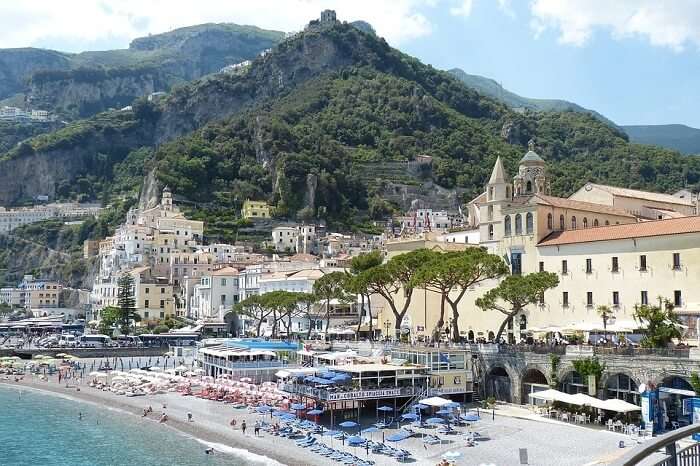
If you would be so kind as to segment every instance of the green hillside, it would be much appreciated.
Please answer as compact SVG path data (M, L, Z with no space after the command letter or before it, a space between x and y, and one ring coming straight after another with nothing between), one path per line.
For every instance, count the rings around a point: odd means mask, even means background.
M508 169L513 173L530 137L535 139L540 153L549 163L555 194L567 195L588 181L666 192L688 185L692 189L700 189L700 160L656 147L630 144L625 134L588 114L572 111L519 113L467 87L450 74L435 69L388 46L387 42L344 23L329 27L314 27L277 45L269 55L257 59L243 75L216 75L182 86L159 106L141 101L132 114L111 113L73 125L49 136L37 138L0 159L0 183L5 183L7 199L31 193L31 175L18 172L22 160L29 157L56 162L53 185L71 188L65 195L110 198L135 188L140 164L157 167L157 179L199 206L198 216L222 225L236 223L232 216L245 198L266 199L275 204L277 215L290 218L317 216L335 224L351 226L363 223L371 213L386 211L377 207L384 194L382 180L371 180L365 175L368 162L412 160L419 153L433 156L432 180L445 188L460 188L466 199L481 192L497 155L504 157ZM60 168L79 157L81 161L70 171ZM361 177L352 169L356 164L365 170ZM21 184L2 174L11 171ZM152 159L147 146L158 146ZM98 184L75 182L96 179ZM119 190L110 180L119 178Z
M628 134L631 141L641 144L650 144L673 149L685 154L700 154L700 129L694 128L679 124L671 124L667 125L629 125L621 127Z

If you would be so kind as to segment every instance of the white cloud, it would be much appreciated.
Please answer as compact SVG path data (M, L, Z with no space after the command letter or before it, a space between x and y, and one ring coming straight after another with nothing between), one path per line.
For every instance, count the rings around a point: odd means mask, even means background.
M29 0L15 1L1 0L0 5L0 48L29 46L54 41L65 43L95 43L110 39L124 42L151 33L158 33L185 26L207 22L232 22L240 24L252 24L263 28L287 31L300 30L310 20L318 17L321 10L328 8L336 9L339 19L350 21L362 19L372 24L378 33L394 45L432 33L432 23L420 12L422 8L434 6L434 0L282 0L45 0Z
M515 18L516 14L512 6L511 1L512 0L497 0L497 3L499 10L511 18Z
M590 39L594 31L598 29L608 31L616 38L642 37L649 41L652 45L666 47L679 51L691 46L700 47L700 0L675 0L671 1L645 0L535 0L530 4L533 17L532 26L537 35L548 29L558 30L560 43L582 46Z
M451 7L450 10L451 15L458 16L469 17L471 13L473 5L473 0L459 0L456 6Z

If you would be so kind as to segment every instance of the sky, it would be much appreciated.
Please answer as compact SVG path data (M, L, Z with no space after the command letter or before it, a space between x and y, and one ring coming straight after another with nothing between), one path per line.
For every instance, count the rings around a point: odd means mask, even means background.
M231 22L284 31L300 30L324 8L336 9L339 20L366 20L393 46L440 69L460 68L467 72L495 79L507 89L526 97L566 99L601 113L619 124L653 124L680 123L700 128L700 80L700 0L278 0L0 0L0 48L33 46L72 52L125 48L133 38L205 22Z

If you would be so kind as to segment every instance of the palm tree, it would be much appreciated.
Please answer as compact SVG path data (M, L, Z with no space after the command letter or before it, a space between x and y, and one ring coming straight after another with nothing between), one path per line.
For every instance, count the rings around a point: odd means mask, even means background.
M607 323L613 312L609 306L605 305L600 305L596 308L598 315L602 318L603 322L604 332L605 339L607 340Z

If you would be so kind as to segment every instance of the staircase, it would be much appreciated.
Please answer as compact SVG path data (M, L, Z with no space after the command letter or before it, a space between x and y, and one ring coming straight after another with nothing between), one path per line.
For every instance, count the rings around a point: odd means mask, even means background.
M423 390L409 398L398 410L398 413L403 414L407 412L412 412L412 407L421 399L428 398L429 390L426 386Z

